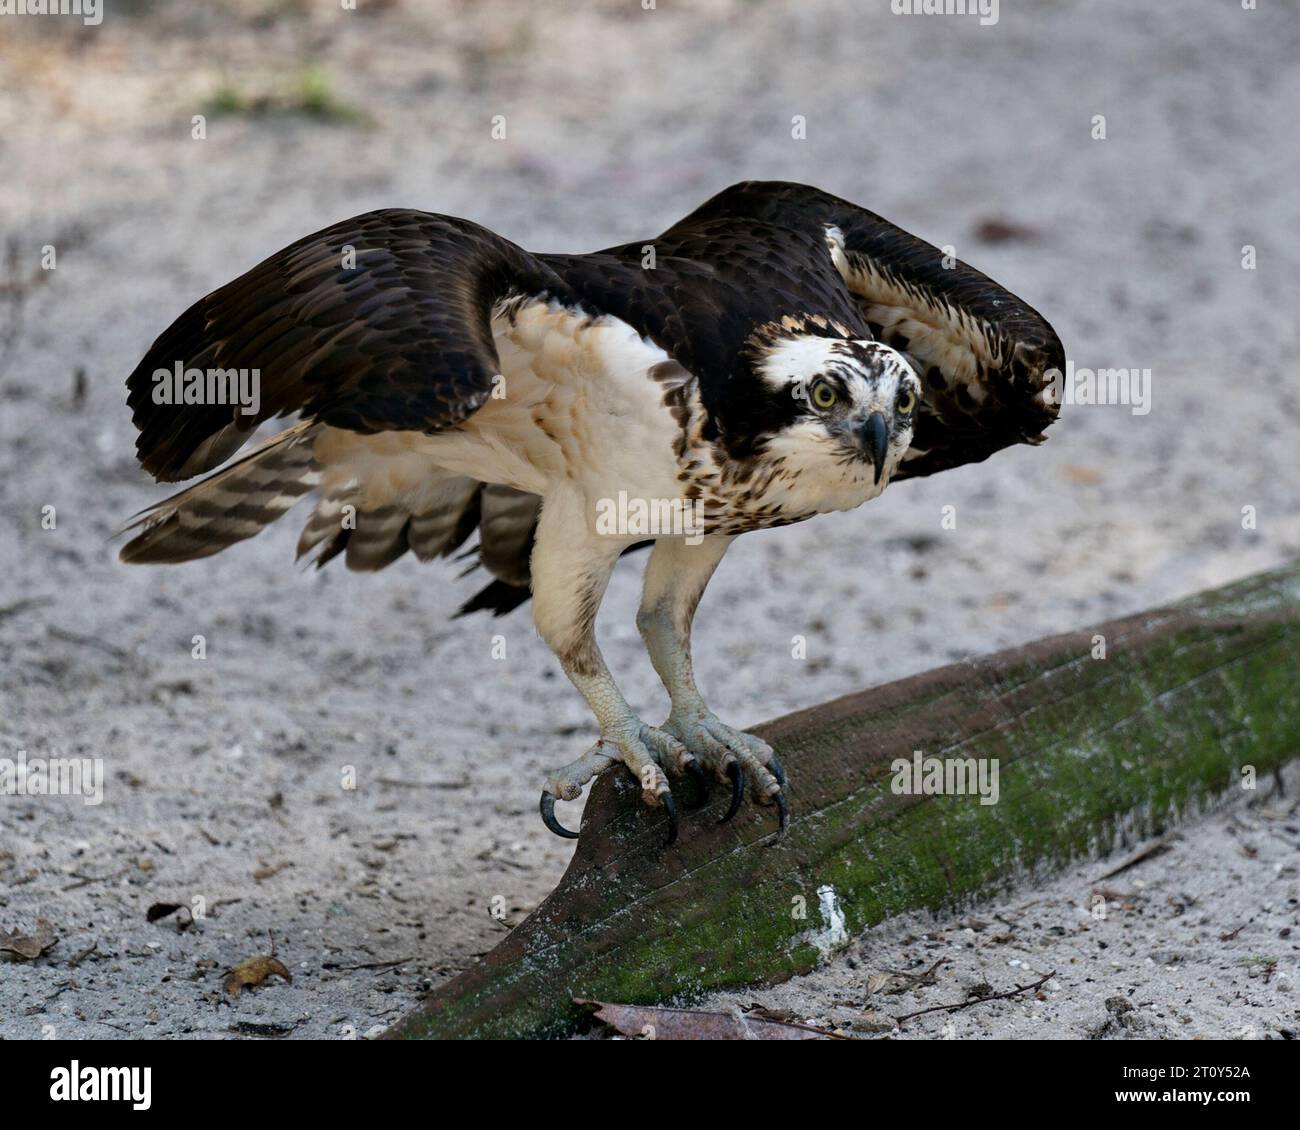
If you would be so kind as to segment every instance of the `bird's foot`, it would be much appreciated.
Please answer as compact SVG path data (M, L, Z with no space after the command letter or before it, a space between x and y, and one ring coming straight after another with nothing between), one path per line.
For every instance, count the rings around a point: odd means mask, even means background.
M732 800L722 822L730 820L739 808L747 783L751 782L751 795L759 804L777 804L779 817L778 837L783 836L789 823L788 803L784 793L785 773L772 748L760 738L727 725L707 710L671 716L662 729L679 742L721 782L732 784Z
M562 837L577 838L577 834L563 827L557 820L554 810L556 800L575 800L587 782L610 766L621 762L636 776L641 785L643 800L648 806L665 808L669 819L668 845L675 841L678 830L678 815L667 774L679 777L690 772L704 787L704 773L694 756L671 733L634 720L619 732L606 735L581 757L556 772L545 783L540 803L541 816L548 829Z

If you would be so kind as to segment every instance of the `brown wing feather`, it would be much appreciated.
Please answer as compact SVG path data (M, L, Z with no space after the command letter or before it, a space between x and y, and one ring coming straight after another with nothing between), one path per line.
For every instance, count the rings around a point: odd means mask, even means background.
M1056 332L1038 312L986 276L862 207L809 186L783 182L744 182L722 191L675 226L689 227L715 221L765 221L823 237L843 248L835 260L849 290L859 299L865 319L876 336L909 354L920 371L925 387L912 447L894 477L898 480L982 460L1009 444L1041 442L1043 430L1055 420L1059 406L1049 394L1053 373L1064 369L1064 351Z
M499 365L490 328L493 305L516 294L568 296L568 289L551 269L506 239L466 220L395 209L362 214L299 240L188 308L157 340L127 380L140 461L159 480L176 481L215 467L241 446L261 420L290 413L363 432L396 429L434 431L462 421L484 403ZM185 369L258 369L260 376L260 411L243 416L236 405L155 403L155 370L171 371L178 362ZM347 247L355 248L355 267L344 268Z

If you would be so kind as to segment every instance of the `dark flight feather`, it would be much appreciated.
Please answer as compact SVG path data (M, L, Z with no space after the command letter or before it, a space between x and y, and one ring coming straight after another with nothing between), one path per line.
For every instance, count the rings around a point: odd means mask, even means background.
M548 267L504 238L466 220L391 208L358 216L301 239L192 305L160 336L127 380L140 462L157 480L176 481L215 467L241 446L261 421L290 413L354 431L408 430L435 431L463 421L486 400L499 365L490 327L494 304L516 294L568 297L567 288ZM260 375L260 411L242 416L237 406L156 404L154 372L182 368L257 369ZM346 248L355 250L355 267L344 268Z

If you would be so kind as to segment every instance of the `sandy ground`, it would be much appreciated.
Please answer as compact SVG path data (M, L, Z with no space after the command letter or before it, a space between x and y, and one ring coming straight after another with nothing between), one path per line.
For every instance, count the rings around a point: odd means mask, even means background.
M472 217L537 250L579 250L650 235L727 183L752 176L803 180L858 200L989 272L1050 316L1076 365L1151 368L1152 408L1068 407L1047 445L894 489L862 511L741 539L710 588L698 618L697 671L721 715L746 724L942 663L1157 604L1298 555L1296 337L1300 259L1298 6L1197 3L1151 10L1111 1L1005 6L993 28L964 17L897 17L880 1L537 4L363 3L358 14L324 3L119 4L98 28L5 17L0 35L0 222L7 244L0 333L0 755L102 757L104 801L0 797L0 928L28 931L47 918L61 941L35 962L0 964L0 1036L347 1036L375 1030L490 947L555 885L570 852L535 817L540 780L590 743L591 719L522 611L503 621L447 619L479 581L405 559L378 576L294 570L297 516L218 558L177 569L126 569L107 538L123 519L164 493L137 470L122 381L149 342L190 302L302 233L375 206L405 205ZM1043 1000L999 1002L907 1023L903 1034L1018 1036L1275 1034L1295 1024L1296 841L1293 791L1189 827L1165 854L1106 882L1123 896L1103 923L1078 915L1105 862L947 919L888 923L823 972L752 998L814 1018L871 1006L882 1017L950 1001L981 981L1000 991L1056 971ZM631 702L653 720L666 706L633 627L640 563L617 574L601 618L602 645ZM272 947L293 978L230 998L222 971ZM937 983L864 995L871 973L927 969ZM148 922L154 904L199 905L204 916L186 926L183 911ZM790 658L793 635L810 641L805 662ZM56 248L57 269L39 270L44 245Z

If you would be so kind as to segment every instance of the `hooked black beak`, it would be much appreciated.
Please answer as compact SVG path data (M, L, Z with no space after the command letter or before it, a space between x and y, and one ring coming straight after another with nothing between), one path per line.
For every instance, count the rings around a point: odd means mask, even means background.
M874 483L879 486L888 450L888 427L884 415L878 412L857 423L853 429L853 435L858 447L874 466Z

